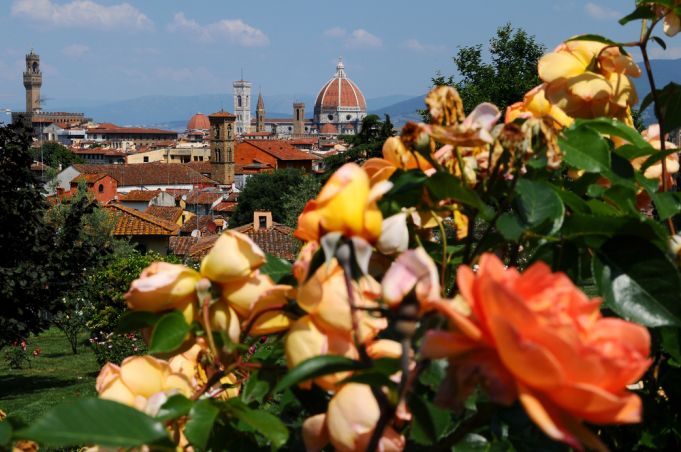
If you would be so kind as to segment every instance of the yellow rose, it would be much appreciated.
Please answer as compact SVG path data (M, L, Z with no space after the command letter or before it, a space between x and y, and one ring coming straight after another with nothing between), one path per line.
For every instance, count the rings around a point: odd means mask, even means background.
M126 358L119 366L109 363L103 367L96 381L96 388L100 398L116 401L153 415L170 394L177 393L190 397L192 393L192 384L183 372L174 372L167 361L148 356L134 356Z
M218 239L211 250L203 259L201 265L201 274L212 281L220 283L228 283L237 279L246 278L256 269L263 265L266 261L265 253L246 235L233 230L226 230Z
M329 232L339 232L347 236L359 236L372 243L377 240L381 232L382 215L376 205L376 191L372 192L368 175L361 167L354 163L347 163L334 173L322 189L316 199L308 202L299 218L298 225L294 235L304 241L318 241L320 237Z
M174 308L185 308L187 304L196 301L196 294L195 287L201 276L195 271L182 265L172 264L161 262L155 262L143 270L139 278L133 281L129 290L124 296L130 309L158 312Z

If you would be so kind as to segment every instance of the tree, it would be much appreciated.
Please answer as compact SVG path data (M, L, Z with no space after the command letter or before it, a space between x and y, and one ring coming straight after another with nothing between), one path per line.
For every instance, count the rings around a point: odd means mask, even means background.
M289 227L296 228L299 216L310 199L314 199L317 195L321 188L321 183L317 176L310 175L304 175L301 180L296 190L286 193L282 198L282 203L285 211L285 215L283 223Z
M348 151L325 158L324 162L327 176L331 174L342 165L349 162L356 162L360 163L369 158L376 157L382 157L382 147L384 142L387 138L395 135L394 127L390 119L389 115L385 115L385 120L381 121L377 115L371 114L363 118L360 132L354 136L346 136L345 139L351 147Z
M79 156L70 151L67 147L57 143L46 143L41 146L41 148L35 150L34 160L40 160L50 167L57 169L67 167L75 163L84 163L84 160Z
M542 82L537 73L537 62L547 49L522 29L513 29L510 23L498 28L495 35L489 42L490 63L485 62L482 55L483 48L482 44L460 48L453 59L461 78L456 82L454 76L437 75L432 79L433 85L452 85L459 91L465 108L468 113L481 102L490 102L498 106L502 111L508 106L522 99L523 95L532 88Z
M286 195L297 191L304 177L308 177L302 169L289 168L276 170L272 172L257 174L249 178L245 187L239 196L239 202L236 210L230 220L230 227L247 224L253 221L253 212L259 210L272 212L273 221L283 223L287 214L282 199Z

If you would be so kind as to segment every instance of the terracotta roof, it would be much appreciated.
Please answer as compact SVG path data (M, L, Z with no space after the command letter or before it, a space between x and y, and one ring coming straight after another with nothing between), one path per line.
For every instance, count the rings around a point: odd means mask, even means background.
M204 176L187 166L179 164L175 164L156 162L151 163L131 164L74 164L73 166L79 173L105 173L111 176L119 182L119 186L162 185L181 184L204 185L218 185L216 182Z
M180 227L176 224L119 204L109 204L102 207L108 214L116 217L117 219L113 232L113 236L173 236L178 235Z
M159 194L162 190L132 190L126 194L120 197L120 201L133 202L149 202Z
M50 167L42 162L33 162L30 167L31 171L43 171L49 169L50 169Z
M317 113L324 110L334 110L339 107L350 108L355 108L366 112L366 102L362 93L356 85L346 75L343 63L339 61L336 70L336 75L322 87L316 99L314 110Z
M318 138L297 138L293 139L287 140L289 144L296 145L311 145L316 144L319 142Z
M175 198L177 203L184 195L188 195L191 191L190 189L171 189L169 188L165 190L167 193L172 194Z
M87 183L94 183L103 178L108 176L107 174L99 173L89 173L87 174L81 174L73 179L71 181L72 185L74 183L79 183L80 181L84 181Z
M271 228L261 228L256 232L252 223L245 225L233 229L245 234L251 238L263 251L277 257L291 261L295 260L296 256L296 251L300 243L293 237L293 229L278 223L273 223Z
M228 112L222 111L218 111L220 112L216 112L209 115L209 119L211 117L220 117L233 118L237 117L233 114Z
M218 227L216 222L217 218L210 215L196 215L189 220L184 223L180 229L181 235L191 235L192 232L197 229L201 232L202 235L211 234L215 234Z
M182 207L169 206L165 206L151 205L146 209L144 213L175 223L179 220L183 212Z
M239 153L239 148L248 145L255 147L273 156L279 160L285 161L300 160L317 160L318 157L298 149L293 146L286 141L280 140L245 140L241 143L237 143L236 152Z
M334 134L338 133L338 130L333 124L327 123L320 128L320 133L323 134Z
M83 155L99 155L114 156L118 156L125 157L126 153L115 149L107 148L95 147L97 148L74 148L70 150L75 154Z
M224 193L211 191L199 190L194 190L187 195L186 203L189 205L197 205L195 204L204 205L212 205L214 202L223 197Z
M233 212L236 210L238 203L236 202L223 201L212 207L212 209L211 210L215 212Z
M129 127L104 127L100 124L98 127L88 128L87 131L88 134L93 134L97 133L102 134L116 135L123 134L141 134L164 135L169 135L178 136L177 132L160 129L151 128Z
M191 117L187 125L187 130L209 129L210 129L210 123L208 118L205 114L197 113Z
M199 239L199 237L185 236L173 236L169 238L169 246L171 253L177 256L183 257L188 255L191 248Z

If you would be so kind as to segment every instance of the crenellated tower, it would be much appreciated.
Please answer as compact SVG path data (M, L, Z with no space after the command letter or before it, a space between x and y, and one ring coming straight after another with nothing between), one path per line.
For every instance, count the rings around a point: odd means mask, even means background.
M42 84L42 74L40 68L40 58L32 49L29 54L26 55L26 68L23 74L23 81L26 91L26 113L33 113L41 110L40 91Z

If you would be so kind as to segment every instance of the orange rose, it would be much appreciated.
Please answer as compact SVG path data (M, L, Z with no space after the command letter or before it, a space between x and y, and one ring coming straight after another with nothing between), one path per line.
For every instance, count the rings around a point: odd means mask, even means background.
M597 437L581 425L581 421L600 424L635 423L641 420L641 402L638 396L628 391L626 386L639 380L649 366L650 336L644 327L620 319L601 317L599 299L588 299L563 273L552 273L546 263L535 263L522 274L514 269L507 269L493 253L481 256L478 273L465 266L458 267L457 282L461 296L466 303L466 309L457 309L453 303L441 302L435 304L452 322L457 330L451 332L431 331L424 339L422 354L429 358L451 358L457 366L450 366L450 377L443 389L445 393L464 390L476 379L490 389L490 396L498 402L509 403L518 398L531 418L551 437L579 449L582 443L595 448L601 445Z
M518 102L508 107L506 111L505 120L506 124L512 122L517 118L528 118L533 117L538 118L549 116L555 120L560 126L569 127L574 121L571 117L567 116L563 110L552 104L546 98L545 83L532 89L525 94L522 102Z
M371 189L368 174L355 163L348 163L336 171L322 189L316 199L308 202L298 220L298 226L294 234L298 238L304 241L318 241L320 237L329 232L339 232L347 236L359 236L372 243L377 240L381 232L382 215L375 202L385 189L385 185L380 184Z
M226 230L218 239L211 250L204 258L201 263L201 274L212 281L220 283L228 283L238 279L246 278L256 269L265 264L266 260L265 253L246 235L233 230Z

